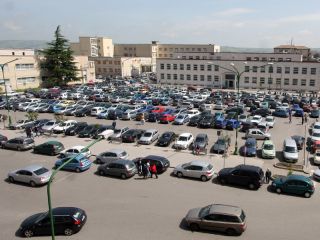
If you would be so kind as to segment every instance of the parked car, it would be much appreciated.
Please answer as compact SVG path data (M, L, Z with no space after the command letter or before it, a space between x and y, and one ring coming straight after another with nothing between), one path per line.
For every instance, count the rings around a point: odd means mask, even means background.
M299 157L298 153L298 149L295 140L291 138L286 138L283 143L283 155L284 161L291 163L295 163L297 162Z
M83 138L89 138L95 135L96 131L100 128L100 125L98 124L92 124L90 125L89 125L83 129L83 130L78 133L78 137Z
M288 118L289 116L289 112L285 109L276 109L272 114L272 115L277 117Z
M245 137L248 138L254 138L258 140L269 140L271 138L271 134L267 132L265 132L257 128L253 128L255 129L249 129L246 134Z
M103 152L96 156L96 162L99 164L104 163L108 163L112 162L116 160L123 159L128 159L129 155L128 154L125 150L121 149L111 149L111 150L104 152Z
M77 155L70 155L64 158L60 159L55 162L55 168L57 168L64 164L66 162L73 158L70 162L65 165L64 165L62 169L66 170L70 170L78 172L84 171L90 168L92 163L91 162L85 155L81 154Z
M176 140L173 146L176 149L188 149L191 145L193 143L194 139L193 135L190 133L184 133L180 134L178 138Z
M74 112L74 116L77 117L82 117L89 116L91 113L92 106L88 106L90 107L85 107L81 109Z
M267 116L265 119L265 121L267 125L269 128L273 128L275 123L275 118L272 116Z
M214 170L212 165L209 163L203 161L195 160L197 161L193 161L183 164L181 164L174 168L173 172L176 176L180 178L183 177L188 177L201 179L202 181L206 181L210 179L211 179L214 174Z
M296 142L296 143L298 150L302 150L304 146L305 140L306 139L302 136L296 135L290 137Z
M46 142L41 144L34 147L34 153L50 155L57 155L62 151L64 150L64 145L61 143L57 141L48 141Z
M158 130L154 129L147 129L142 135L139 139L138 142L140 144L146 144L148 145L152 143L157 140L158 140L159 136Z
M272 159L276 157L276 152L274 143L270 140L265 140L262 145L262 158L267 159L269 158Z
M55 232L58 235L63 234L69 236L75 233L79 232L84 225L87 219L87 216L84 210L74 207L59 207L52 209L52 215L54 220L54 224ZM36 214L26 219L22 222L20 226L19 231L23 236L28 238L37 235L47 235L51 236L50 217L48 211Z
M215 120L214 116L210 114L211 115L207 115L201 116L203 117L199 120L198 125L201 128L213 128L215 124ZM202 115L198 115L196 116L200 116Z
M278 193L278 194L283 193L301 195L307 198L311 197L315 190L314 184L310 178L302 175L292 174L286 177L280 177L273 180L271 185L274 191Z
M159 121L161 123L169 123L174 121L175 120L175 116L174 116L170 114L162 114L161 116L160 114Z
M223 137L219 137L212 147L211 148L210 152L213 153L222 154L226 153L227 150L230 145L230 138Z
M129 178L133 176L137 173L137 168L133 161L129 160L121 159L119 159L99 166L97 170L100 176L109 175L119 177L123 179Z
M311 119L312 118L319 118L320 116L320 110L318 109L314 109L312 110L311 110L309 115Z
M255 138L247 138L245 144L245 145L240 148L240 153L242 156L251 157L255 157L257 154L257 142Z
M48 182L50 177L51 177L52 171L40 165L29 165L29 166L13 171L11 171L8 175L8 179L11 183L18 182L26 183L33 187L40 185L46 184Z
M84 146L75 146L66 150L61 151L59 157L63 158L73 155L81 153L83 155L88 158L91 156L91 152L88 148L87 150Z
M246 186L250 189L258 189L263 183L264 179L264 175L263 171L260 167L249 165L245 165L241 164L233 168L225 168L221 170L218 174L218 181L222 184L231 184L235 185Z
M122 120L129 120L134 119L136 118L137 110L128 109L124 112L123 113L121 117Z
M86 127L89 125L85 122L78 122L78 123L71 127L67 129L66 128L65 135L75 136L76 135Z
M121 139L122 137L122 142L124 142L131 143L136 141L140 139L140 138L144 132L144 130L140 129L129 129L129 130L122 134Z
M190 118L188 114L184 113L180 114L175 118L175 119L173 123L173 124L178 125L182 125L189 122L190 120Z
M317 149L314 153L313 156L313 163L317 165L319 165L320 163L320 150Z
M156 144L158 146L165 147L170 145L171 143L171 142L175 141L176 135L174 132L170 132L170 131L168 132L164 132L159 138Z
M51 120L49 121L42 126L42 131L45 133L52 133L53 129L61 122L55 120Z
M246 216L244 212L241 208L235 206L219 204L214 204L199 208L190 209L185 218L185 220L188 226L192 231L205 230L224 232L228 235L238 235L244 232L246 228Z
M149 155L147 156L142 158L138 158L134 160L133 160L137 166L138 161L140 160L142 164L146 164L148 161L150 165L156 165L157 171L157 173L162 173L166 171L170 166L170 163L168 159L164 157L155 155Z
M15 137L17 138L10 139L4 142L2 142L2 148L11 149L20 151L24 150L28 150L34 148L35 144L34 140L32 138L22 137Z
M203 133L198 133L193 143L193 148L197 146L199 149L204 150L206 149L209 141L208 135Z
M65 132L68 128L72 127L77 124L77 121L73 120L69 120L62 122L58 125L53 128L53 133L57 134Z
M4 142L5 143L7 140L8 142L8 138L5 136L1 134L0 135L0 146L2 146Z
M118 128L114 129L114 133L110 136L109 135L108 140L120 140L123 134L129 130L129 128L128 127L124 127L122 128Z
M225 128L229 130L233 130L239 128L240 126L240 122L238 120L234 119L228 119L226 123Z
M27 125L33 122L33 120L25 119L27 120L18 120L17 123L12 127L15 129L24 129L26 125Z
M251 119L251 122L256 125L258 125L262 120L262 116L258 115L254 115Z

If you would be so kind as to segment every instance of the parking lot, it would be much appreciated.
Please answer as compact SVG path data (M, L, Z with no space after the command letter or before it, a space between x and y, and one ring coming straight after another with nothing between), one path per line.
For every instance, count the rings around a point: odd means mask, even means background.
M206 182L182 178L182 180L172 176L172 168L160 175L158 179L150 179L144 180L138 176L125 180L109 177L101 177L95 173L98 165L94 164L89 170L81 173L62 171L56 176L52 188L52 196L53 206L75 206L84 209L88 216L88 221L82 230L68 239L204 239L227 239L232 238L215 233L201 232L192 232L186 228L182 220L190 208L200 207L213 203L221 203L239 206L245 210L247 217L247 230L236 239L300 239L306 236L310 239L317 237L316 224L310 220L317 219L319 194L316 183L316 192L309 200L299 196L281 195L271 192L266 184L256 191L249 190L232 186L222 186L214 180ZM17 239L16 231L23 220L32 214L47 210L46 186L33 188L24 185L7 183L6 177L8 172L31 163L40 163L47 167L52 168L57 157L53 157L34 154L30 151L22 152L7 150L1 150L0 172L3 180L0 184L3 194L1 194L1 207L2 216L0 224L2 230L1 239ZM205 160L212 163L216 172L225 167L235 166L242 163L257 165L264 169L269 168L275 173L286 175L288 170L274 169L272 165L280 160L267 160L259 158L247 158L231 155L235 141L235 131L224 130L224 134L228 134L231 138L230 154L224 161L221 155L213 154L195 156L188 150L176 151L170 147L161 148L153 145L143 145L119 143L115 142L111 143L105 140L99 142L90 149L94 155L113 148L125 149L129 154L130 158L142 157L151 154L167 157L170 161L171 167L193 160ZM168 124L146 123L142 126L139 122L117 120L117 127L126 126L133 128L157 128L160 133L171 130L177 133L190 132L195 135L199 133L208 133L210 148L217 139L217 129L202 129L185 126L175 126ZM276 118L275 127L269 131L277 149L277 157L281 157L282 143L285 137L298 134L304 136L305 130L301 123L300 118L294 118L291 124L285 119ZM60 135L35 137L36 145L52 138L62 142L66 148L78 145L88 145L92 140ZM10 138L26 134L20 130L3 130L0 132ZM79 120L94 123L112 124L110 120L101 120L89 117ZM14 120L24 118L25 113L17 112L12 115ZM244 144L243 133L239 133L239 147ZM39 118L53 118L53 114L40 114ZM303 164L303 149L299 154L299 163ZM34 239L48 239L51 237L34 237ZM258 141L258 147L261 147L262 141ZM60 236L56 239L67 238ZM91 160L96 159L92 155Z

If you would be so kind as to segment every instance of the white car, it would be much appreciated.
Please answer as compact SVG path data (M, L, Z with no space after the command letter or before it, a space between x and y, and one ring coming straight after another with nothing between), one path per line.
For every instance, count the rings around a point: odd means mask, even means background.
M53 132L57 134L62 133L69 128L75 125L76 123L77 125L77 121L75 120L68 120L66 121L61 123L53 128Z
M242 123L247 121L248 119L248 118L245 114L241 114L239 117L239 122Z
M188 114L189 118L193 118L192 117L200 114L200 111L195 109L190 109L192 110L189 110L185 113Z
M275 123L275 118L272 116L267 116L265 119L266 124L270 127L268 128L273 128Z
M18 120L15 126L16 129L20 129L26 127L24 126L33 122L32 120Z
M254 115L251 120L252 123L258 125L262 120L262 116L258 115Z
M318 170L315 170L313 174L313 178L318 181L320 181L320 169L316 169Z
M314 154L313 158L314 164L319 165L320 163L320 150L316 150L316 152Z
M104 138L105 139L107 139L114 134L114 130L109 128L105 130L98 134L98 136L100 136Z
M105 110L107 109L103 107L93 107L91 110L91 116L97 116L98 115Z
M82 152L83 155L88 158L91 156L91 153L89 149L84 150L85 147L83 146L75 146L73 147L62 151L59 156L62 158L63 158Z
M42 126L42 131L45 133L51 133L53 130L53 128L59 125L59 122L55 120L52 120L46 123Z
M223 105L221 101L220 103L216 103L214 106L214 110L223 110Z
M182 135L181 133L175 142L173 146L175 147L173 148L180 149L188 149L191 145L193 143L194 139L193 135L190 133L182 133Z
M320 132L320 122L315 122L312 126L311 124L310 130L311 128L311 133L318 132Z
M320 140L320 131L316 131L312 132L311 136L310 137L310 138L312 142Z

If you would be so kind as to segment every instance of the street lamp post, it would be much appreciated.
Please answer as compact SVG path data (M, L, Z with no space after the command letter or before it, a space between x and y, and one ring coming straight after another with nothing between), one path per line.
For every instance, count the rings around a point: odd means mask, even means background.
M240 79L243 74L252 70L253 68L254 67L240 71L236 68L234 63L232 61L230 64L232 68L229 68L223 67L219 65L208 62L208 64L211 64L218 67L231 72L236 75L237 93L237 98L238 102L237 107L237 121L239 121L239 114L240 96ZM238 128L236 128L236 137L234 153L233 153L234 155L238 155ZM268 65L272 65L273 63L271 62L254 68L256 69L264 67ZM244 64L247 64L247 62L244 62Z
M0 64L0 67L2 71L2 73L4 84L5 89L6 103L8 113L8 117L9 125L10 126L12 125L12 121L10 113L9 104L7 91L7 87L5 83L4 70L5 65L6 65L12 62L19 60L19 58L17 58L15 59L10 61L2 64Z
M51 192L50 192L52 180L54 179L54 177L58 172L60 170L74 159L84 152L85 152L92 146L101 140L103 138L98 138L98 139L94 141L88 145L79 153L70 158L70 159L62 164L62 165L55 169L51 175L47 185L47 193L48 203L50 222L51 230L51 234L52 240L55 240L55 235L54 222L52 212L51 196Z

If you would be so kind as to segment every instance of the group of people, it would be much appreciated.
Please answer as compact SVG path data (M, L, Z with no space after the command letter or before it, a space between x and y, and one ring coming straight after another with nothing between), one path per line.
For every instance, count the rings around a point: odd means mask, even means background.
M25 129L26 134L28 138L32 138L35 137L42 135L43 132L42 131L39 127L35 126L33 128L29 126L28 125Z
M141 163L143 162L140 159L138 162L138 173L141 177L142 175L144 179L151 178L153 178L153 174L156 178L156 179L158 178L157 169L156 165L155 164L151 164L150 166L150 162Z
M301 123L303 126L303 124L308 122L308 113L303 113L305 114L302 114L301 119ZM292 121L292 111L293 110L289 109L289 123L293 122Z

